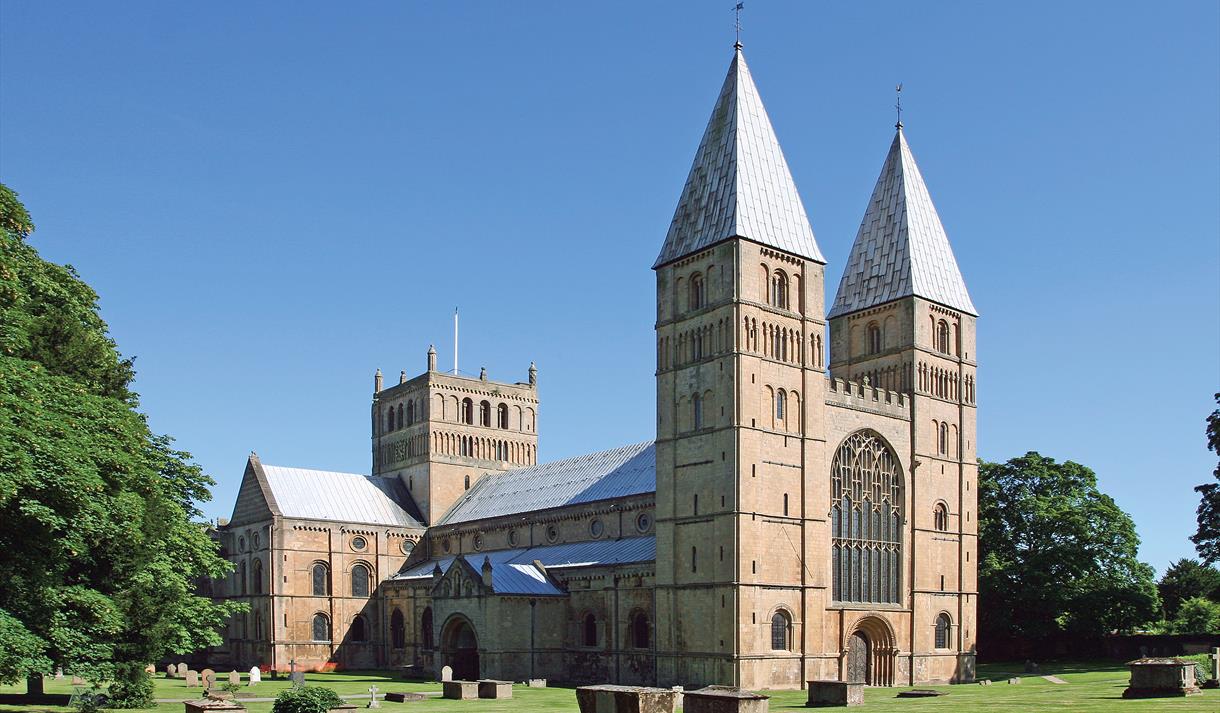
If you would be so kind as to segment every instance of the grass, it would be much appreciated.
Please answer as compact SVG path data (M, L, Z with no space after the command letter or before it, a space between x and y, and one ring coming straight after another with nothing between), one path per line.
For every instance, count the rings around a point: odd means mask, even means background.
M870 711L951 711L995 713L1035 713L1041 711L1092 711L1108 713L1115 711L1220 711L1220 690L1206 690L1200 695L1182 698L1124 700L1120 697L1129 677L1125 665L1105 662L1068 662L1042 665L1041 674L1058 676L1069 683L1056 685L1038 676L1023 675L1021 663L981 665L978 677L995 681L991 686L968 685L920 687L944 691L949 695L924 699L899 699L894 696L903 688L865 689L865 705L853 710ZM533 689L514 685L514 699L503 701L454 701L431 697L426 701L397 704L382 701L384 713L434 713L438 711L480 713L506 713L529 712L575 713L578 709L572 688ZM369 686L376 685L381 693L392 691L440 692L439 683L398 681L380 672L306 673L307 684L330 687L341 695L366 694ZM156 678L156 697L164 699L196 698L201 689L186 689L184 680ZM770 711L804 710L805 691L771 691ZM243 687L241 693L270 698L290 685L286 680L265 680L253 688ZM72 708L63 707L0 705L2 713L74 713ZM47 693L71 693L70 680L46 680ZM156 704L155 713L183 713L181 702ZM248 702L249 713L270 713L271 702ZM3 693L24 691L24 686L0 686ZM1020 676L1020 685L1006 684L1007 678Z

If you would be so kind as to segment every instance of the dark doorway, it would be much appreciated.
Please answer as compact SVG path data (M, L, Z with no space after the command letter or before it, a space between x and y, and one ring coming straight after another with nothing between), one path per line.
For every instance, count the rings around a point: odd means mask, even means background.
M451 666L454 680L476 680L480 678L480 667L477 638L473 629L469 622L461 617L453 620L446 626L442 640L443 657L446 665Z
M849 682L863 682L871 685L870 654L870 643L867 637L861 632L857 631L850 636L848 642L848 649L846 679Z

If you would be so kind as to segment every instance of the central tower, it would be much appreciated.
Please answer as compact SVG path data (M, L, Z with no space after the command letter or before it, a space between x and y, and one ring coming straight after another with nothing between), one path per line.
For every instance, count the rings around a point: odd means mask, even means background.
M824 399L823 304L824 262L784 157L738 44L655 267L657 279L657 684L799 685L803 681L808 589L823 585L802 562L813 541L813 527L825 521L824 492L811 493L804 475L824 459L821 416Z

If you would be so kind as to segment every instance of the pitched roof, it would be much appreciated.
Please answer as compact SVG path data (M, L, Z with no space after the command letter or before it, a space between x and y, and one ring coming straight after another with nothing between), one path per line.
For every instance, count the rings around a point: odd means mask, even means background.
M824 263L786 161L741 51L738 46L696 155L655 268L733 237L740 237Z
M900 127L891 146L851 251L829 316L833 317L875 306L899 298L914 295L977 316L947 236L903 132Z
M436 523L443 525L600 500L652 492L656 490L656 459L654 442L645 442L540 465L487 474Z
M393 576L393 581L431 578L434 567L439 565L445 573L459 556L476 571L480 572L485 557L492 565L493 590L500 594L522 594L559 595L565 593L556 587L553 580L534 565L536 560L549 570L572 567L603 566L655 561L656 551L655 535L615 539L611 539L514 549L439 558L423 562Z
M273 500L282 517L423 528L408 494L399 479L259 464Z

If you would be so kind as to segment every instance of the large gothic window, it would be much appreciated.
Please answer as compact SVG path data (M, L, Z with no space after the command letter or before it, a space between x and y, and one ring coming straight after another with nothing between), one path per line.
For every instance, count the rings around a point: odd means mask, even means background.
M839 447L832 462L831 505L833 583L833 600L843 602L900 603L903 497L903 478L896 456L879 435L869 431L859 431L849 436Z

